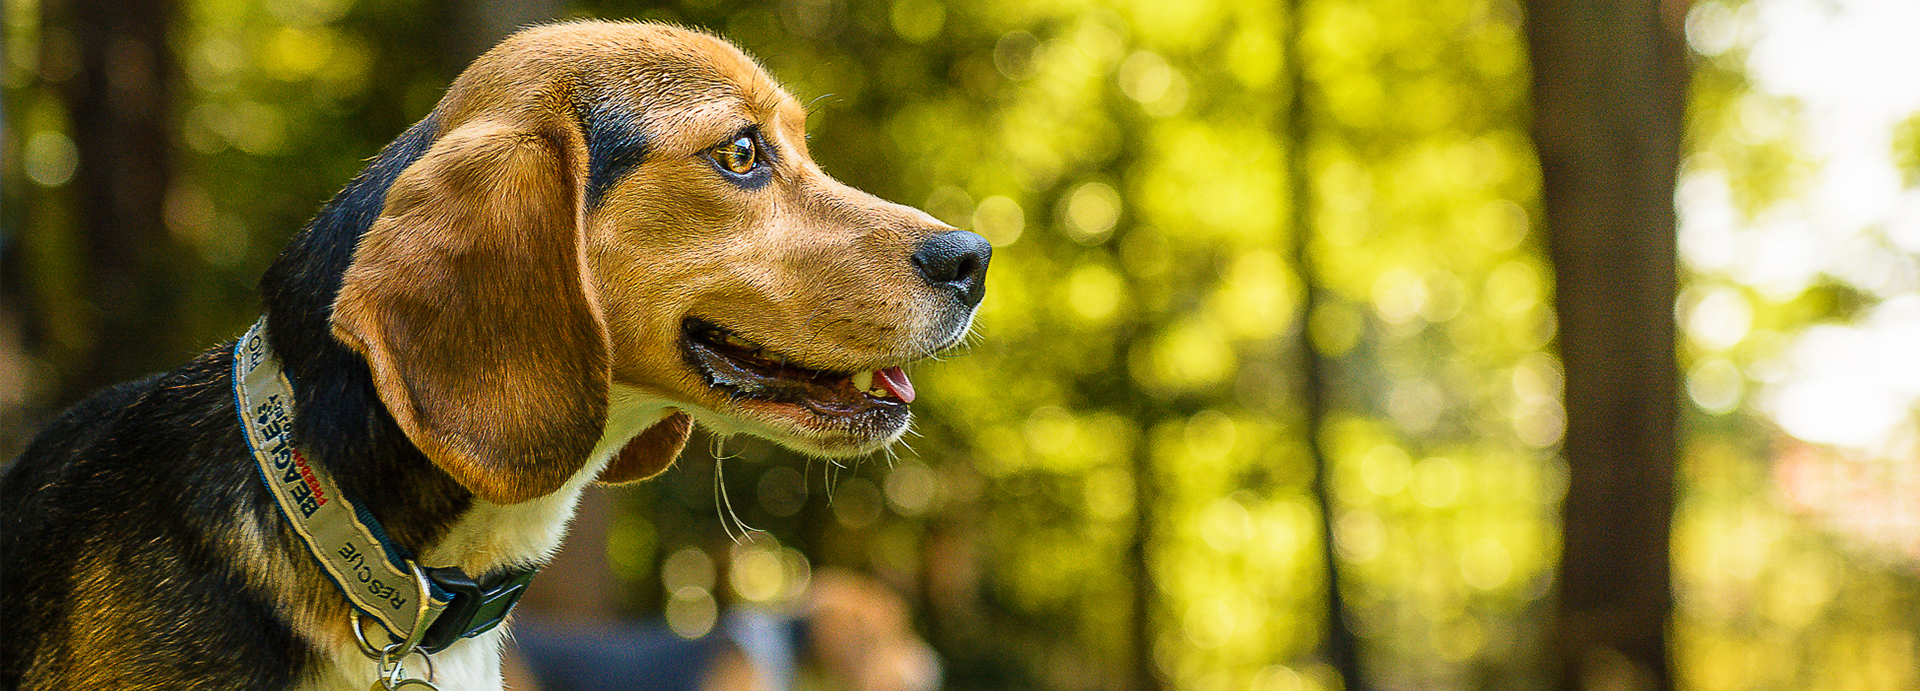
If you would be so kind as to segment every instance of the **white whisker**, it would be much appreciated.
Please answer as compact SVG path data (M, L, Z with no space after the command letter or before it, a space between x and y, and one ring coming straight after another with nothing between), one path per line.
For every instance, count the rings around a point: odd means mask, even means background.
M731 505L730 494L726 487L724 477L724 461L733 458L724 453L723 438L717 435L713 438L713 454L715 461L714 483L715 487L716 510L723 529L731 540L737 544L743 541L752 542L754 537L750 534L758 530L745 524ZM734 527L738 527L738 535L735 534Z
M836 478L837 474L836 469L840 467L838 463L833 459L827 459L828 463L824 465L823 474L823 479L824 487L827 498L827 503L829 507L835 505L835 488L837 484Z

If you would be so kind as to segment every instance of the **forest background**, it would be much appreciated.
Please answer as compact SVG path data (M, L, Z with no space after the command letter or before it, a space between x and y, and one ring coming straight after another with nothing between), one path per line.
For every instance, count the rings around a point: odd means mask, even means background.
M899 453L843 468L801 458L753 439L700 440L663 479L617 492L576 536L619 577L608 606L698 636L729 605L790 605L814 570L834 565L872 573L905 594L953 689L1912 689L1920 686L1920 435L1920 115L1920 6L1900 0L1296 0L1292 2L1019 0L574 0L5 0L3 184L0 232L0 457L10 458L51 414L98 386L166 368L239 333L258 315L254 282L281 245L384 144L426 113L463 65L517 25L568 17L657 19L712 29L752 52L806 104L815 157L837 178L987 236L997 247L977 337L965 351L913 370L923 394L918 432ZM753 537L729 536L716 486Z

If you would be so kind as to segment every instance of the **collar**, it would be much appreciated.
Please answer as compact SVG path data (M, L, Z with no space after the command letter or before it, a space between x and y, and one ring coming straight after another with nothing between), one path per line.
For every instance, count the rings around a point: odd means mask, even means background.
M477 582L457 567L421 567L406 549L389 538L373 515L342 492L323 465L310 463L293 442L294 393L281 364L269 345L263 316L235 346L233 375L237 410L247 442L265 483L280 509L324 571L347 598L357 614L376 620L386 629L402 654L415 648L434 654L460 639L489 631L501 622L521 596L536 570L507 570Z

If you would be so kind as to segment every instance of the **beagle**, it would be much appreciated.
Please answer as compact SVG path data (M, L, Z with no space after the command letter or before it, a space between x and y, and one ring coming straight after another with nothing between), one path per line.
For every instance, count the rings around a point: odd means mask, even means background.
M663 472L678 456L695 422L722 434L753 433L805 453L840 458L882 449L907 430L914 388L901 366L951 347L970 330L992 250L983 238L834 181L808 157L803 108L742 51L715 36L659 24L575 22L526 29L474 61L430 114L391 143L295 237L262 278L264 317L244 339L207 351L180 368L106 389L72 407L42 431L0 480L0 689L499 689L499 622L526 581L557 547L585 484L634 482Z

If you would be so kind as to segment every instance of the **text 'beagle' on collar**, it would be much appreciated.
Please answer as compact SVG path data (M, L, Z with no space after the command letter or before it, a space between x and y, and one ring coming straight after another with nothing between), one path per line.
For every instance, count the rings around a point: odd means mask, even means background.
M262 478L292 527L358 612L381 623L404 652L416 647L428 653L439 652L459 639L483 633L502 622L535 573L531 570L507 571L479 584L457 567L421 568L406 549L390 540L373 515L344 494L323 465L312 464L298 449L293 440L294 393L280 362L269 347L264 317L235 345L233 370L237 412Z

